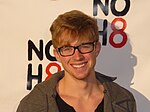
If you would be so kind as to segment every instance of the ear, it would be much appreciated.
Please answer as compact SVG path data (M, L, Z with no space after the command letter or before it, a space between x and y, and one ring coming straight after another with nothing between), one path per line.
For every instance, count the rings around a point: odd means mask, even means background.
M101 43L98 41L95 48L96 54L96 58L98 56L101 50Z
M60 60L60 56L57 50L54 48L53 51L54 54L56 59L57 59L58 62L62 62Z

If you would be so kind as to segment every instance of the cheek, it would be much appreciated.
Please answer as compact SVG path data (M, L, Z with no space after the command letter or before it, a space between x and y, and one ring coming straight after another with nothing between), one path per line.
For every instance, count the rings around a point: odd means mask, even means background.
M59 59L62 61L59 61L63 64L61 65L65 65L69 63L70 59L71 58L65 57Z
M96 62L96 56L97 58L96 52L93 52L92 54L87 57L89 61L93 64L97 63Z
M87 60L90 65L94 64L96 59L95 57L95 53L94 52L86 55L85 56L86 61Z

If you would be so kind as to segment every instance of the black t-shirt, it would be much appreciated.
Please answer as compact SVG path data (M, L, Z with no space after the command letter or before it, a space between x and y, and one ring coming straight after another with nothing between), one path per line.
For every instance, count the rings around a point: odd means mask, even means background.
M74 108L66 103L57 93L56 100L58 106L59 112L75 112ZM96 112L103 112L104 110L104 98L102 101L97 107L95 111Z

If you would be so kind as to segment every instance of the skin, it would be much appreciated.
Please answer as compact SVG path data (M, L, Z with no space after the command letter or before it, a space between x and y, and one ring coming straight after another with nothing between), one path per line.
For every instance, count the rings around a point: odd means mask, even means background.
M62 65L64 69L65 75L58 83L57 87L57 91L60 96L64 101L70 105L78 112L84 112L82 111L90 112L94 112L94 111L98 105L102 100L104 96L104 92L103 94L104 89L103 85L99 82L97 80L95 76L95 72L94 68L96 63L96 59L100 51L101 47L101 46L100 42L98 42L95 47L95 48L91 53L83 54L82 54L76 49L75 53L71 56L64 57L60 55L58 51L55 48L54 50L54 54L56 58ZM84 41L79 43L76 39L76 41L70 43L71 46L77 46L83 43L90 42L88 41ZM60 38L64 38L63 36ZM65 37L66 39L66 34Z

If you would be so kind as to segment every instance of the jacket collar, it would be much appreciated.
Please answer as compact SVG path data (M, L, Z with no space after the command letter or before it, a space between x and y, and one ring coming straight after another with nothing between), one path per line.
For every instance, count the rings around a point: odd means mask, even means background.
M58 72L60 73L57 73L51 76L52 77L47 80L48 81L43 82L43 86L44 84L46 88L45 93L47 95L47 99L48 105L47 104L48 110L47 112L59 112L57 104L55 99L57 92L56 91L56 87L58 82L64 75L64 73L62 72Z
M131 112L129 109L131 102L132 104L131 100L126 97L124 97L120 95L118 95L122 97L114 99L115 96L116 98L116 95L112 96L114 95L109 95L111 94L110 91L106 91L104 99L104 112Z
M115 85L113 86L117 87L119 86L115 83L112 84L112 83L116 78L117 77L112 77L106 76L100 73L96 72L96 76L98 80L102 83L105 89L104 92L105 95L104 100L104 107L105 105L104 110L106 112L132 112L129 109L130 104L132 103L130 98L129 98L125 95L124 94L118 95L116 95L118 89L117 88L112 89L112 85Z

